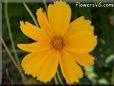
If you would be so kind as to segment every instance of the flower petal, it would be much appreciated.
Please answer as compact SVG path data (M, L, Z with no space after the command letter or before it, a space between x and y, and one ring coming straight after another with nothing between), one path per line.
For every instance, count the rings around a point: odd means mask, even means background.
M89 20L84 19L84 16L82 16L76 19L72 22L71 22L67 31L65 34L65 37L67 34L67 36L71 35L69 36L73 35L77 34L77 33L85 31L89 31L93 32L94 28L91 24L91 21Z
M61 55L60 60L60 65L62 72L62 73L66 80L66 82L72 84L70 83L78 82L79 78L83 77L83 73L81 67L75 62L73 58L70 54L63 50L62 52L61 50L61 54L59 55Z
M76 34L72 36L67 37L65 41L66 44L65 47L66 50L69 50L73 52L80 53L88 53L92 51L95 47L97 44L97 36L94 36L93 32L92 34L91 31L87 31L85 32L81 32Z
M22 62L22 66L25 71L26 74L29 74L33 76L33 77L37 77L37 79L41 81L46 82L52 79L56 72L58 65L58 60L57 53L54 51L50 50L46 52L35 53L31 53L25 56L25 57ZM47 56L51 55L50 56L50 57Z
M52 27L53 28L55 33L57 34L55 35L63 35L66 31L69 25L69 24L71 17L71 10L69 5L68 5L64 2L55 2L54 4L50 4L48 7L48 12L47 10L49 22Z
M43 8L39 8L36 13L38 22L41 28L51 37L55 34L54 33L51 27L50 26L50 25L47 19L46 12L43 12Z
M75 61L81 65L86 67L91 65L94 64L94 57L92 55L85 53L87 54L79 54L74 52L68 51L73 57L74 57Z
M20 21L20 27L22 32L27 36L36 41L42 40L46 40L49 39L48 36L45 36L47 35L43 32L44 31L39 28L28 22L25 22L25 23L22 21Z
M39 52L41 53L33 52L35 53L31 53L27 55L26 55L22 61L21 66L22 64L22 67L26 74L31 75L34 77L36 77L38 72L40 71L42 67L45 63L45 62L47 59L48 54L49 56L49 52Z
M77 61L80 65L85 66L89 66L93 64L94 64L94 57L92 55L86 54L77 54L73 55L75 56L76 63Z
M25 44L18 44L17 46L21 49L28 52L38 52L50 49L50 46L47 44L45 44L41 42L33 42L35 43Z
M37 79L44 82L50 81L54 76L57 70L57 69L59 62L59 58L58 57L59 53L57 51L53 50L52 50L49 55L48 58L45 62L45 63L42 68L38 74L38 78Z

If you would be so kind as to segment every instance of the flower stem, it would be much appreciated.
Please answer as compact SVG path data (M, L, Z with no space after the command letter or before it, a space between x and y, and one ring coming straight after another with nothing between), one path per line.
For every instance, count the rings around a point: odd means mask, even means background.
M11 43L12 49L14 53L15 58L17 62L18 66L20 66L20 64L17 53L16 52L15 46L13 45L15 45L13 39L11 28L11 27L8 15L8 7L7 0L6 1L4 9L5 8L4 12L5 10L5 16L6 22L8 29L9 36Z
M11 26L10 25L9 17L8 17L8 3L7 3L7 0L6 1L4 6L4 9L5 9L4 11L5 11L5 19L6 19L6 23L8 28L9 37L11 42L12 49L14 53L15 59L13 58L13 56L10 54L10 52L5 44L5 42L2 40L2 36L1 36L1 41L2 41L2 43L4 44L4 46L11 60L11 59L18 70L22 78L23 83L25 83L25 77L21 69L21 67L17 53L16 53L16 49L15 50L14 41L13 41L12 31L11 31ZM16 62L15 61L16 60ZM17 63L16 63L17 62Z
M44 3L45 10L47 10L47 7L46 0L43 0L43 5Z
M57 72L57 76L59 81L62 86L63 84L63 82L60 76L59 71L58 69Z
M23 3L24 6L32 18L36 26L38 27L38 24L34 16L29 8L26 3Z
M10 51L7 46L5 42L2 38L1 34L0 37L1 42L3 45L6 51L9 56L9 57L19 72L22 78L23 83L25 84L25 77L19 66L17 64L13 56L10 52Z
M58 82L56 74L54 77L55 84L59 85L58 84Z

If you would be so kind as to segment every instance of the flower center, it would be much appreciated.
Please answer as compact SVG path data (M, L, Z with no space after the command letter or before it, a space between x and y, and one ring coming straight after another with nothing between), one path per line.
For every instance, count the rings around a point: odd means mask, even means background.
M63 49L64 45L64 42L62 37L56 36L52 38L50 42L52 48L57 49L55 50L59 50Z

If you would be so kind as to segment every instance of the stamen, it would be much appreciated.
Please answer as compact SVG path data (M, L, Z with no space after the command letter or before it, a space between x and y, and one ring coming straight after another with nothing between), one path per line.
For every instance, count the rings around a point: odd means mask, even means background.
M64 42L62 37L56 36L52 38L50 42L52 48L57 49L55 50L59 50L63 49L64 45Z

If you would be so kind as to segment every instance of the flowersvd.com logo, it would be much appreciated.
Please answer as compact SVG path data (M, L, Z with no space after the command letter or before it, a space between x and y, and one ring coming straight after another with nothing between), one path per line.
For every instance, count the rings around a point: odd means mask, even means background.
M76 2L76 7L113 7L114 5L113 3L106 3L98 2L90 3L86 3Z

